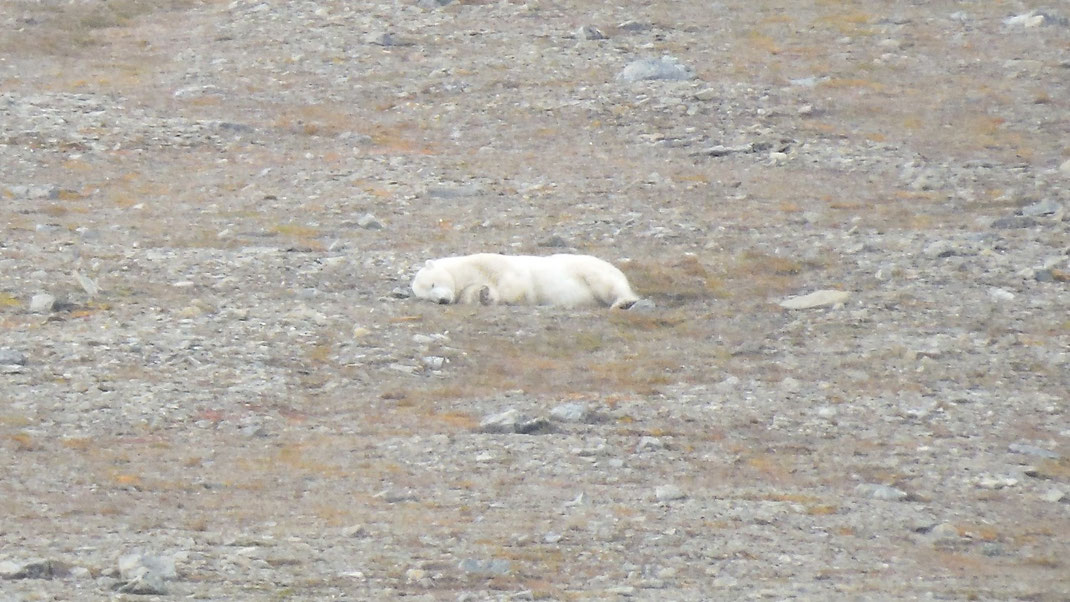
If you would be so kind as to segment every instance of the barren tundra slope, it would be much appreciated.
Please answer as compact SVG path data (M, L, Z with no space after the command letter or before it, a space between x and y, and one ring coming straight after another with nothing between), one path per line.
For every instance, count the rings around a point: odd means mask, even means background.
M1066 2L680 1L8 0L0 15L0 600L206 599L211 600L1070 600L1070 6ZM412 274L428 258L479 252L596 255L621 267L644 302L629 310L437 305L409 297Z

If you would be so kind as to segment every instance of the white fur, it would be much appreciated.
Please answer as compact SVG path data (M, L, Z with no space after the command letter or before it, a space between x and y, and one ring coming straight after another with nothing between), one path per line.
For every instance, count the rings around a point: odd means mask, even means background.
M483 253L429 260L413 279L412 290L416 297L440 303L549 305L567 307L606 305L615 308L628 308L638 300L623 273L610 263L589 255L558 254L547 256L516 256Z

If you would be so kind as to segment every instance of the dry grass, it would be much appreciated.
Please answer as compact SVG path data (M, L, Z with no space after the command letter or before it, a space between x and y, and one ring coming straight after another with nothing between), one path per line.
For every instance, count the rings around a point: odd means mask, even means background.
M17 56L38 55L75 56L102 44L101 30L129 25L135 19L156 12L182 10L195 4L192 0L110 0L106 2L46 2L22 0L4 2L4 10L10 14L16 15L14 31L0 37L0 53Z
M717 277L693 254L673 261L662 263L646 260L634 260L620 266L626 273L636 293L643 297L647 297L676 304L694 300L715 298L727 295L727 290L723 281Z

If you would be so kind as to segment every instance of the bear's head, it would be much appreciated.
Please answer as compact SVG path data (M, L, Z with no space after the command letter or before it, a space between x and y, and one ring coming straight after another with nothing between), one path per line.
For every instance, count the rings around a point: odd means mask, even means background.
M418 271L412 283L412 291L417 298L430 300L440 304L447 304L454 303L456 299L455 282L450 272L441 266L437 266L434 260L428 260L424 267Z

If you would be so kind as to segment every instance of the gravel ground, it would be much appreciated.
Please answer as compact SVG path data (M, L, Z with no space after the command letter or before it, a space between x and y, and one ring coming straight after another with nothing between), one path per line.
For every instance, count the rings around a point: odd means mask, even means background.
M12 0L0 12L0 257L0 600L178 599L348 600L1064 600L1070 597L1070 12L1065 3L854 2L310 1ZM594 254L618 264L653 307L636 310L439 306L408 298L408 281L425 258L478 252Z

